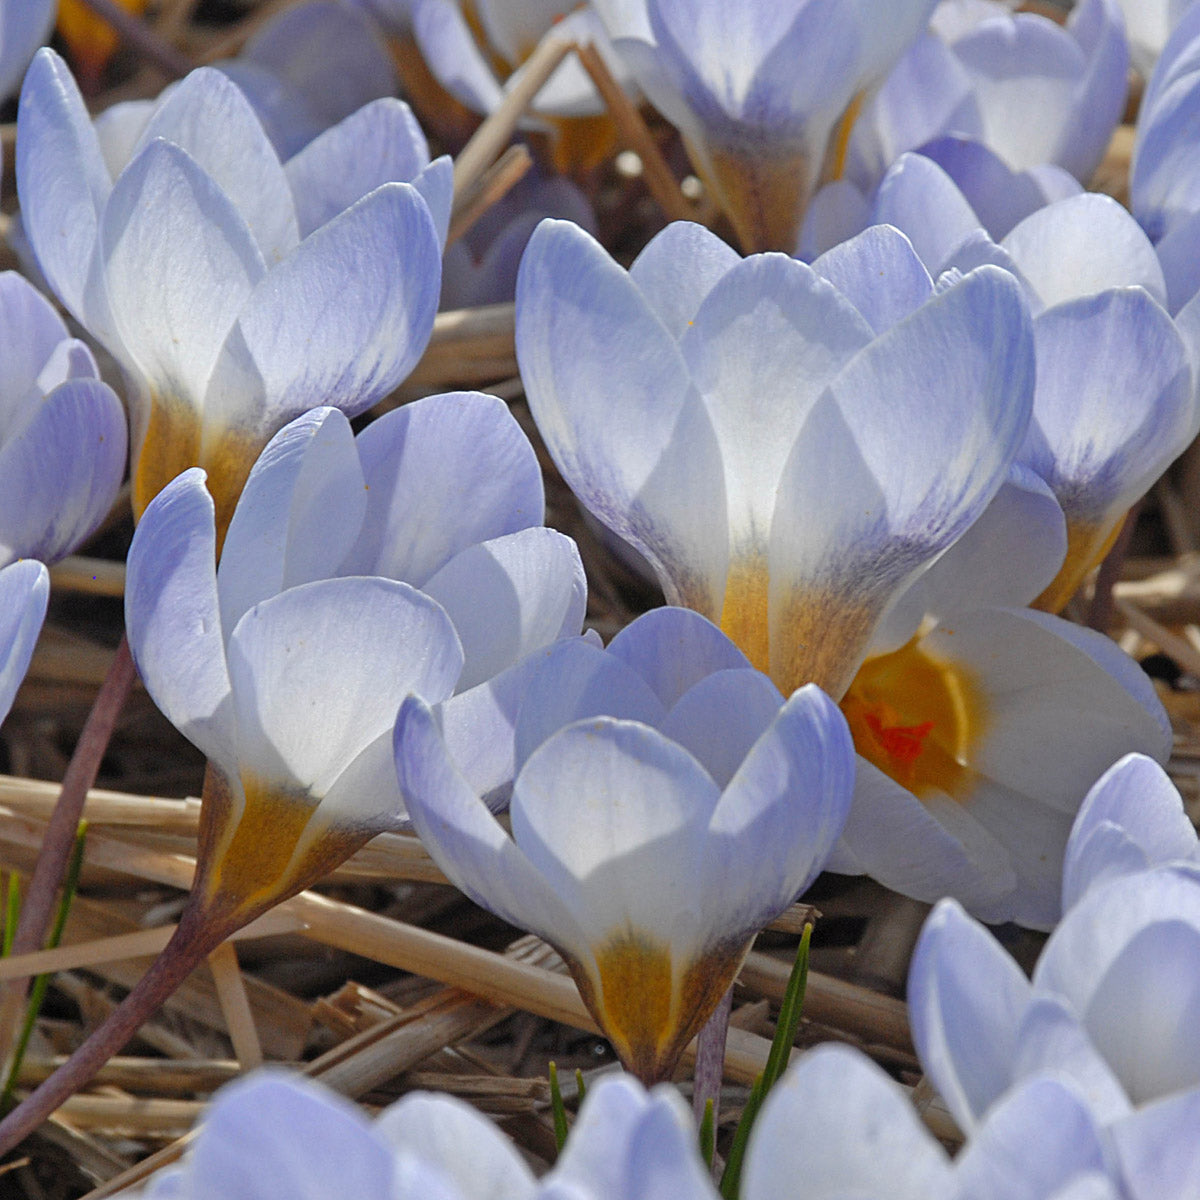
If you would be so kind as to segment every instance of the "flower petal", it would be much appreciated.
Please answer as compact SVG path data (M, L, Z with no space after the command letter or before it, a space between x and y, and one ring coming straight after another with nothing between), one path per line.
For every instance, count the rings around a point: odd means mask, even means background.
M228 428L250 428L270 432L308 408L331 403L353 417L394 388L415 365L431 333L440 285L440 243L426 204L409 184L390 183L380 187L307 237L287 259L277 265L247 299L216 364L204 405Z
M914 952L908 980L909 1009L913 1035L922 1064L961 1128L969 1133L991 1105L1010 1086L1018 1025L1031 997L1030 985L1016 964L983 927L968 917L954 900L942 900L927 919Z
M250 230L263 260L270 265L282 260L299 241L295 211L282 165L244 93L222 71L206 66L191 72L161 101L141 133L132 157L159 137L179 147L205 172L231 203Z
M256 603L290 587L335 575L354 542L366 507L366 488L349 423L339 410L319 407L295 419L270 441L250 472L227 533L218 570L222 625L231 632L241 616Z
M713 618L719 614L727 562L726 509L720 451L712 425L692 386L676 345L627 274L586 234L566 222L545 221L534 232L522 262L517 291L517 353L531 409L553 459L581 502L609 528L636 546L653 564L671 603L684 603Z
M28 669L44 619L49 597L49 579L45 566L35 560L27 559L0 567L0 722L8 714L19 687Z
M459 689L471 688L512 666L528 654L564 636L579 634L586 608L586 579L577 547L571 539L551 529L534 527L496 538L461 551L427 581L423 591L441 604L452 620L463 646L465 658Z
M167 486L149 505L137 527L128 555L125 600L126 629L139 675L156 704L177 729L235 778L237 739L216 586L216 555L213 502L204 485L204 472L193 467Z
M675 221L661 231L644 247L629 269L629 276L662 323L677 341L682 337L703 301L722 277L741 261L740 256L725 242L702 225L687 221Z
M344 568L355 573L387 575L421 586L437 571L468 546L541 524L544 510L542 477L533 448L502 400L475 392L456 392L423 398L393 411L370 424L356 439L367 485L368 507L359 539Z
M412 691L437 701L449 694L462 666L461 650L448 617L432 600L407 585L390 580L360 577L317 581L289 589L247 611L229 638L229 674L238 717L240 770L291 791L302 790L318 801L352 760L393 723L401 700Z

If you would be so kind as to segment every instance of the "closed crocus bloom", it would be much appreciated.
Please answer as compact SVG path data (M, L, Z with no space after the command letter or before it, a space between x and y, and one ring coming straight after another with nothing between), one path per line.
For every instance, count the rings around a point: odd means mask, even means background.
M1102 1126L1114 1128L1133 1113L1161 1103L1193 1104L1200 1093L1200 1045L1194 1020L1197 992L1197 941L1200 936L1200 880L1193 866L1166 866L1112 879L1088 890L1067 913L1048 941L1029 981L990 934L948 899L937 905L919 939L909 978L909 1004L915 1042L924 1067L961 1128L970 1134L1002 1097L1023 1080L1047 1074L1070 1080L1082 1092Z
M729 218L745 251L793 250L803 213L828 161L837 173L847 137L863 96L880 84L892 65L925 26L936 0L895 0L882 15L876 5L859 0L835 4L809 0L729 4L714 0L600 0L596 4L616 44L650 101L681 131L694 165Z
M667 614L678 656L645 627L606 655L592 647L553 649L526 693L517 728L518 773L513 785L510 838L465 780L443 739L434 715L418 696L404 702L395 728L396 766L413 825L448 876L478 903L551 942L567 960L585 1001L627 1067L647 1083L664 1078L729 986L757 930L796 897L815 877L844 820L853 771L848 733L837 709L814 687L802 688L785 704L764 677L737 664L736 651L716 632L697 629L697 616ZM573 715L616 708L619 713L640 709L650 721Z
M21 276L11 271L0 274L0 352L5 366L0 381L0 565L27 557L53 562L74 550L99 524L112 507L124 475L127 443L125 412L116 394L102 380L88 347L72 337L51 304Z
M741 258L707 231L685 223L671 226L647 247L627 274L587 235L564 223L544 222L532 238L518 279L517 350L531 408L557 466L584 506L652 563L670 602L694 608L719 624L785 694L811 680L840 698L867 650L873 629L893 598L976 520L1001 483L1027 425L1032 386L1032 343L1021 288L1011 276L989 266L934 292L928 273L899 235L875 235L839 256L835 282L783 254ZM882 289L870 265L887 262Z
M242 92L220 70L198 69L167 95L146 122L118 175L107 162L74 83L62 62L48 50L40 52L26 79L19 117L17 172L24 227L43 273L63 303L119 361L128 380L132 430L134 509L139 517L153 495L181 470L197 463L209 471L222 534L253 461L274 431L300 412L331 400L349 414L359 413L397 384L416 362L431 329L439 287L440 238L430 207L415 186L391 180L392 155L367 154L398 120L385 109L365 109L312 143L283 167ZM422 186L440 196L445 178Z

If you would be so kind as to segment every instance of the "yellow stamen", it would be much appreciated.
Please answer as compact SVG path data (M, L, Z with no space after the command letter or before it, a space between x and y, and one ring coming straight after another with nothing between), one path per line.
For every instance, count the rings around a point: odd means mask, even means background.
M841 179L844 175L850 140L854 126L863 107L865 93L859 92L852 98L836 128L832 144L830 168L828 177L832 180Z
M576 962L568 961L584 1000L627 1069L648 1085L668 1078L684 1048L698 1032L732 982L750 943L719 947L690 964L681 974L676 969L669 947L642 933L626 929L609 937L595 957L597 978Z
M973 674L958 663L932 655L915 639L897 651L869 659L861 667L841 704L859 754L920 799L938 791L962 802L969 796L974 780L969 757L988 728L989 716L983 689Z
M1055 578L1030 606L1049 613L1059 613L1079 588L1090 571L1104 559L1119 535L1124 517L1122 512L1111 525L1099 524L1068 519L1067 524L1068 549L1063 564Z

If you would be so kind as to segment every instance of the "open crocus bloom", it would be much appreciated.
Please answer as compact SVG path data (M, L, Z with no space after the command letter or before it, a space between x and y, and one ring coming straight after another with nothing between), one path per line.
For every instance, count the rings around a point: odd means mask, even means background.
M953 1162L921 1122L909 1099L890 1077L857 1049L829 1043L806 1053L770 1093L754 1129L746 1158L740 1194L746 1200L772 1200L792 1193L796 1180L803 1179L805 1200L843 1200L847 1197L887 1196L900 1200L1008 1200L1017 1195L1034 1200L1116 1200L1124 1194L1113 1171L1095 1119L1081 1093L1063 1080L1035 1079L1010 1093L968 1140Z
M1136 750L1164 761L1172 745L1169 722L1144 672L1106 637L1025 606L1057 575L1067 546L1066 523L1051 490L1027 468L1015 466L1006 484L977 523L901 596L877 631L874 644L842 702L860 757L854 805L829 869L871 875L899 892L927 901L951 894L983 920L1050 928L1059 917L1063 849L1078 806L1093 781L1121 754Z
M0 274L0 354L5 366L0 382L0 565L27 557L53 562L74 550L99 524L114 504L125 470L127 438L125 412L117 395L101 379L90 350L71 336L52 305L20 275L11 271Z
M405 817L391 762L390 732L400 700L410 691L441 702L458 686L463 692L448 719L472 743L474 778L487 788L504 783L511 746L492 779L488 721L497 705L492 679L559 636L578 633L585 601L582 568L570 539L536 525L542 514L541 478L532 449L500 400L476 394L435 396L394 411L354 438L344 415L328 407L305 414L276 435L250 475L217 570L212 504L199 469L183 473L147 510L130 553L126 611L130 642L147 688L163 711L211 760L209 823L224 834L211 834L204 886L239 900L291 891L382 829L396 827ZM272 821L275 834L263 846L263 830Z
M657 109L680 130L696 168L731 221L745 251L792 250L806 206L830 157L835 174L862 97L881 82L888 70L925 26L936 0L901 0L890 5L886 20L865 0L831 5L813 0L784 0L771 4L732 4L719 0L597 0L595 5L638 82Z
M684 223L669 226L625 273L591 238L568 224L548 221L532 237L518 278L517 351L531 409L558 468L585 506L651 562L671 603L686 605L716 621L785 694L811 680L839 698L865 653L874 627L894 597L970 526L999 488L1027 425L1032 387L1032 342L1019 284L1005 272L987 266L937 291L904 238L884 232L852 245L825 263L826 276L782 254L741 258L705 229Z
M24 228L44 275L67 308L119 360L128 380L132 429L134 509L139 516L154 494L181 470L196 463L209 469L222 533L252 463L272 433L298 413L325 402L357 414L394 387L412 368L430 333L439 289L440 242L430 206L416 186L394 181L397 157L410 166L411 138L398 138L406 117L388 102L362 110L282 165L242 91L221 71L200 68L162 99L124 154L110 141L106 158L74 82L61 59L44 49L27 74L19 116L18 180ZM421 187L448 210L448 164L426 171Z
M1134 1113L1139 1122L1183 1109L1194 1112L1200 1100L1200 1042L1194 1017L1200 986L1196 971L1200 944L1200 880L1193 866L1166 866L1113 879L1089 889L1067 913L1047 942L1030 981L995 940L950 900L940 902L925 925L912 963L908 994L914 1038L924 1067L961 1128L970 1133L1013 1087L1030 1078L1049 1074L1075 1083L1102 1125L1115 1128Z
M0 567L0 722L7 715L27 670L44 620L49 596L49 577L44 564L28 559Z
M667 615L679 653L674 661L663 652L668 644L643 627L607 654L589 646L551 652L524 699L517 732L520 763L511 801L511 838L464 779L442 738L435 715L418 696L405 700L395 727L396 767L413 824L441 868L469 896L511 922L540 934L565 956L585 1001L627 1067L646 1082L664 1078L729 986L757 930L791 902L817 874L842 825L853 779L853 758L845 723L827 697L810 685L783 703L762 675L736 664L736 650L692 614ZM608 708L613 704L658 715L658 725L601 715L570 720L575 713ZM521 754L523 740L540 730L552 731L530 753ZM746 742L751 720L766 731ZM717 666L718 642L731 666ZM570 723L563 725L556 702L566 709Z

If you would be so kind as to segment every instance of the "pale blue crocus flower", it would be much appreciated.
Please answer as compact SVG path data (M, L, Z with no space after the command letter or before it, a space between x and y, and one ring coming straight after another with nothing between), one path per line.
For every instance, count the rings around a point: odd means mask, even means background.
M273 432L300 412L334 399L347 413L359 413L392 389L415 364L432 327L439 287L440 240L429 202L416 186L392 180L393 155L409 158L409 142L389 142L404 114L368 107L310 144L284 167L241 91L220 71L202 68L188 76L153 110L120 170L111 168L68 70L50 50L42 50L28 73L18 120L17 176L25 231L43 273L65 306L119 360L128 381L133 453L133 503L138 517L154 494L185 467L198 464L208 468L222 533L253 461ZM448 167L424 172L426 193L448 197Z
M506 833L461 772L433 711L417 696L403 702L395 730L396 768L413 826L445 873L476 902L551 942L565 958L587 1005L627 1068L647 1083L664 1079L731 983L756 931L799 895L818 873L844 821L853 777L853 758L846 724L830 700L811 685L785 701L718 630L694 613L665 608L641 618L616 638L607 652L581 641L550 648L528 684L515 729L517 771L510 808L513 834Z
M124 475L127 441L125 412L117 395L100 379L96 363L86 345L72 337L53 306L23 277L11 271L0 274L0 351L5 366L0 381L0 565L25 557L52 563L72 551L99 525L114 503Z
M252 471L229 528L219 568L216 564L213 506L199 469L183 473L146 512L131 549L126 604L130 645L147 689L168 718L205 753L212 765L204 821L226 830L213 858L236 858L256 886L278 896L277 874L292 892L318 861L405 819L392 764L390 733L400 701L410 691L437 702L461 692L447 720L468 743L472 778L487 790L511 780L511 750L492 729L509 696L502 676L533 651L580 630L586 598L582 567L571 540L542 526L542 482L533 450L504 405L493 397L465 393L431 397L393 411L354 438L342 413L328 407L303 415L274 437ZM208 861L200 876L215 890L254 891L231 867Z
M44 619L49 597L49 578L45 565L32 559L26 559L0 567L0 722L8 715L19 687L28 669Z
M937 291L911 249L898 272L871 276L872 246L865 243L843 273L858 280L854 300L811 268L780 254L742 259L705 229L684 223L667 227L625 272L587 235L565 223L544 222L530 241L518 280L517 351L531 409L559 469L586 508L651 562L670 602L691 607L718 623L785 694L812 680L839 699L866 653L874 627L896 595L969 527L999 488L1026 430L1032 389L1032 342L1021 288L1008 273L987 266Z
M864 97L879 86L893 64L926 25L936 0L907 0L889 5L886 21L880 19L876 5L858 0L836 4L813 0L732 4L719 0L595 0L615 44L653 105L681 131L694 167L731 221L744 251L793 250L804 210L826 170L839 174L847 137Z
M907 51L855 125L848 149L847 174L862 190L869 190L899 155L946 135L958 135L983 144L1015 172L1054 164L1085 184L1099 165L1123 112L1127 89L1128 52L1118 0L1080 0L1064 26L1033 12L1017 12L999 0L943 0L933 14L930 31Z
M1030 980L984 928L966 916L954 901L942 900L926 923L913 958L908 990L913 1036L924 1068L961 1128L969 1135L1003 1097L1024 1080L1050 1074L1070 1081L1082 1091L1101 1126L1115 1130L1129 1115L1162 1106L1180 1105L1193 1110L1200 1099L1200 1041L1193 1018L1200 989L1196 966L1200 947L1200 876L1191 863L1114 876L1087 889L1069 909L1047 942ZM1191 1192L1195 1192L1197 1164L1192 1156Z

